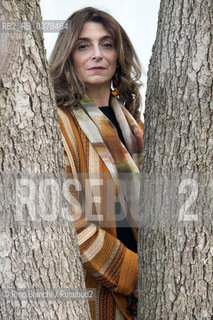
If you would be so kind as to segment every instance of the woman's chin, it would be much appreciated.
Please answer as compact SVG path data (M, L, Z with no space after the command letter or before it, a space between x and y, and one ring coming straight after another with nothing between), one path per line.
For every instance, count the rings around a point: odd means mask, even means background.
M96 80L98 81L93 81L86 83L85 84L87 88L91 88L95 89L106 88L106 89L110 88L111 84L110 81L104 82L106 81L100 81Z

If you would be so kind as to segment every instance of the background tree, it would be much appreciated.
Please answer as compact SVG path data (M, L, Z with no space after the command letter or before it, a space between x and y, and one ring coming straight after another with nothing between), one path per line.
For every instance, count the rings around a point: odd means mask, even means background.
M12 1L1 0L0 7L1 19L12 24L1 25L0 66L0 153L0 211L1 215L0 232L0 285L1 289L0 306L0 319L90 319L87 299L63 299L63 291L57 291L60 298L42 299L22 299L23 295L16 295L18 289L33 289L38 288L43 290L48 289L63 289L67 288L79 290L84 287L83 273L76 236L73 223L61 217L61 207L68 207L62 197L58 206L57 198L51 198L51 193L43 191L49 188L40 189L41 193L38 197L38 182L52 178L55 182L54 191L58 190L57 185L65 173L65 167L63 159L63 152L52 85L50 79L43 45L42 32L24 31L28 28L27 23L22 26L23 32L17 32L18 28L17 21L41 21L40 9L38 0L30 0ZM21 182L20 178L31 179L31 183L25 186L26 195L17 194L17 189L22 194L22 189L17 188L17 182ZM21 199L30 195L34 194L23 207ZM16 296L12 296L12 292L4 289L13 289ZM31 193L35 182L35 194ZM41 199L42 207L37 204ZM53 210L57 220L53 217Z
M139 265L140 269L139 282L139 319L170 319L213 319L212 303L213 299L213 254L212 203L213 185L212 181L213 163L213 128L212 124L213 108L213 46L212 39L213 13L211 0L162 0L160 8L157 34L149 67L146 99L142 191L142 205L139 238Z

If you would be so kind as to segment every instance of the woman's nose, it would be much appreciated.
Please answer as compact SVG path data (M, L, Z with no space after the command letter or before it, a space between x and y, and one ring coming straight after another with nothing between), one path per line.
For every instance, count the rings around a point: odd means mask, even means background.
M102 58L102 54L101 50L99 46L94 46L92 54L92 59L101 59Z

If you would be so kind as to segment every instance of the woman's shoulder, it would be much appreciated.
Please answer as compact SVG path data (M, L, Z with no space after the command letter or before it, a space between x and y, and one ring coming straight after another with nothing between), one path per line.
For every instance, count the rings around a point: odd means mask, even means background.
M72 126L76 126L76 122L72 112L70 108L65 108L57 107L57 112L60 124L63 124L64 126L68 125L68 124Z
M62 117L67 117L71 116L72 119L73 117L71 111L71 110L72 109L68 108L57 107L57 112L58 116L64 118Z
M78 140L81 134L81 129L70 108L61 108L57 107L57 111L60 127L60 129L63 135L68 136L72 136L73 139Z
M142 132L144 131L144 123L140 118L138 121L137 119L137 124L138 124Z
M144 128L144 124L142 120L140 119L142 118L140 118L136 120L127 108L123 105L122 104L122 109L125 115L128 120L128 121L130 124L134 124L134 123L138 125L142 132L143 134Z

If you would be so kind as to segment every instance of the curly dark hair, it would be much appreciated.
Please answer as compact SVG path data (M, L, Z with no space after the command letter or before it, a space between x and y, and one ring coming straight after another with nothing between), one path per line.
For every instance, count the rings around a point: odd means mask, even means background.
M74 68L73 55L78 39L83 27L86 22L94 22L101 23L108 31L111 35L115 43L115 46L118 53L116 73L119 75L119 94L118 98L130 112L137 121L140 117L141 97L139 89L141 85L140 79L141 75L141 68L139 60L132 44L128 36L122 27L112 16L105 12L92 7L88 7L75 12L68 18L59 34L54 48L49 61L50 70L50 74L53 80L57 105L62 108L70 107L70 105L75 105L83 96L86 92L84 84L78 77Z

